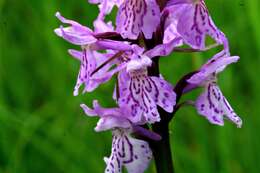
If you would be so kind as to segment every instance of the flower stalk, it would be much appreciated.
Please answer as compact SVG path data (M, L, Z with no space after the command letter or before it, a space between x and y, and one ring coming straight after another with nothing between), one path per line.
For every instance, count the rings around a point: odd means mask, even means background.
M169 124L169 122L163 120L153 125L152 126L153 131L161 135L162 139L159 141L154 141L150 143L152 150L155 162L157 173L174 173L174 167L172 158L172 154L171 149L172 145L170 143ZM162 116L169 116L167 115L159 114Z

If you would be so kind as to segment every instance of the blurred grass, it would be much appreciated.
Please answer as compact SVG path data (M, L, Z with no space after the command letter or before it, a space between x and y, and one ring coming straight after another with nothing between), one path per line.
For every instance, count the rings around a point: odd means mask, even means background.
M66 17L77 20L86 25L90 26L97 13L97 7L89 4L84 0L73 1L49 0L42 1L24 0L0 0L0 173L64 173L103 172L104 167L103 156L110 154L111 133L107 132L97 134L93 130L97 119L86 118L79 107L80 103L84 102L90 104L93 99L100 99L103 106L110 106L114 104L111 98L114 83L105 84L95 92L85 96L73 97L72 93L78 71L79 63L68 55L66 49L74 47L53 34L53 29L60 25L54 15L59 10ZM260 2L256 0L236 0L230 1L222 0L216 1L208 0L207 3L215 23L224 31L229 39L232 54L241 56L239 63L232 65L220 76L219 81L221 88L236 111L244 120L243 129L238 129L232 124L227 121L224 127L219 127L211 125L203 118L197 115L193 108L184 108L178 112L171 128L171 136L176 172L225 173L258 173L260 169L260 138L257 134L260 129L260 99L259 94L260 84L259 71L260 59L259 55L260 49ZM167 58L161 59L161 68L165 78L173 83L177 81L179 77L192 69L197 69L206 59L214 54L216 50L205 53L189 55L183 54L173 55ZM186 95L186 98L194 98L196 94ZM154 172L152 166L147 172Z

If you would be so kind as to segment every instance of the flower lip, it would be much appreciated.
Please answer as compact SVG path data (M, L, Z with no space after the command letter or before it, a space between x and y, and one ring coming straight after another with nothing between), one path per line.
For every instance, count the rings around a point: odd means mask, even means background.
M228 119L237 125L238 129L242 126L242 122L241 118L237 115L219 88L216 83L209 83L205 85L205 89L201 95L198 98L195 104L198 113L208 119L210 123L222 126L224 125L224 118Z

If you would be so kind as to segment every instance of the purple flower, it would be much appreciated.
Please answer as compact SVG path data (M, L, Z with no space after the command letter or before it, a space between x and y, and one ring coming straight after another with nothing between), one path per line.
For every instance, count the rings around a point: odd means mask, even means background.
M71 25L65 28L61 27L55 30L55 32L58 36L62 37L69 42L77 45L81 45L82 51L69 50L70 54L81 61L80 71L78 75L77 83L74 89L74 95L78 95L78 91L80 87L84 82L85 88L83 92L91 92L102 83L107 81L111 78L107 78L101 81L97 81L92 79L98 78L103 75L107 71L110 66L110 63L107 64L94 75L91 74L102 64L114 54L106 53L102 54L97 52L97 50L104 50L108 49L109 50L113 49L122 50L130 50L133 48L129 45L121 42L109 40L99 40L95 38L95 33L87 27L83 26L80 24L74 21L66 19L57 12L56 15L62 22ZM95 31L103 31L103 32L112 30L111 26L100 19L95 21L99 28Z
M205 49L205 39L207 35L213 38L218 44L223 44L225 49L228 50L228 42L225 36L215 25L209 14L208 10L205 4L204 0L169 0L167 9L170 13L169 20L173 21L173 26L169 25L175 33L174 26L176 24L177 31L182 37L185 43L196 49Z
M149 163L152 158L152 153L150 148L147 142L131 137L131 133L134 131L132 125L128 119L127 113L125 110L118 108L103 108L99 105L97 101L93 101L93 109L88 108L86 105L82 104L81 106L84 110L87 115L92 116L100 116L100 119L95 129L97 131L102 131L111 129L113 133L113 137L112 144L111 154L109 158L105 157L104 159L106 163L106 167L105 172L109 173L113 173L117 172L118 173L122 172L122 167L125 166L129 173L142 173L148 167Z
M119 75L119 84L120 94L118 103L121 107L125 107L126 109L130 109L131 115L131 120L134 122L145 122L152 123L160 121L160 116L157 109L157 105L161 107L168 112L172 112L174 107L175 103L176 96L171 85L163 79L159 77L152 76L148 76L147 71L147 67L151 65L151 59L144 55L141 55L141 59L132 60L128 63L125 71L121 71Z
M117 16L116 20L116 24L117 28L115 29L123 36L121 37L132 39L136 39L142 31L146 39L151 39L154 31L155 31L160 21L160 11L159 7L156 2L156 0L124 0L124 1L120 6Z
M119 86L119 96L118 103L120 107L122 107L130 112L131 116L130 118L132 122L137 123L137 122L142 123L152 123L160 121L160 116L158 112L157 107L158 106L162 107L166 112L172 112L174 107L175 103L176 96L171 85L166 81L159 77L152 76L148 76L147 69L152 64L152 60L145 54L143 49L137 46L133 46L132 52L124 53L126 54L121 55L121 60L116 68L111 71L112 72L107 72L104 76L97 80L103 80L111 77L115 73L119 72ZM166 52L156 51L156 50L152 53L152 49L148 54L156 54L164 53ZM161 46L155 48L161 50Z
M225 116L239 127L243 126L242 125L242 121L239 117L234 111L226 99L217 85L216 81L216 77L217 73L221 72L226 66L230 64L238 61L239 57L235 56L229 57L225 51L221 51L221 52L217 54L204 65L201 68L198 73L193 76L187 81L193 85L202 86L205 88L204 92L199 96L196 102L196 106L198 113L206 117L211 123L219 125L224 125L223 116Z

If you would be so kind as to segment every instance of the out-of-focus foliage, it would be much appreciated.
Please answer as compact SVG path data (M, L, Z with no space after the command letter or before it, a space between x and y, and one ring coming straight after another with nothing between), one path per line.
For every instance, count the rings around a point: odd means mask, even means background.
M102 157L110 154L111 136L110 131L98 134L93 131L97 119L86 118L78 105L83 102L90 104L93 99L99 99L103 106L110 106L114 105L111 97L113 89L113 82L104 85L93 93L73 98L72 94L80 62L71 58L66 50L74 47L55 35L53 31L60 24L54 16L55 12L59 11L65 16L79 21L89 26L97 14L97 6L88 4L85 0L70 1L66 0L0 0L0 173L82 173L103 172L104 164ZM200 117L192 107L186 107L180 110L171 124L171 141L173 150L176 172L188 173L192 172L207 173L258 173L260 169L260 140L258 132L260 128L260 98L259 94L260 86L259 70L260 60L260 2L256 0L235 0L231 1L223 0L206 0L208 7L215 22L226 34L230 41L232 55L240 55L241 59L238 63L230 66L220 75L219 83L222 90L236 111L242 118L244 122L242 129L238 129L228 121L223 128L209 124L204 118ZM217 51L218 49L204 53L188 54L175 53L170 57L161 59L161 69L166 78L174 84L180 76L198 67ZM186 95L185 99L194 99L197 93ZM154 172L154 166L151 166L147 172Z

